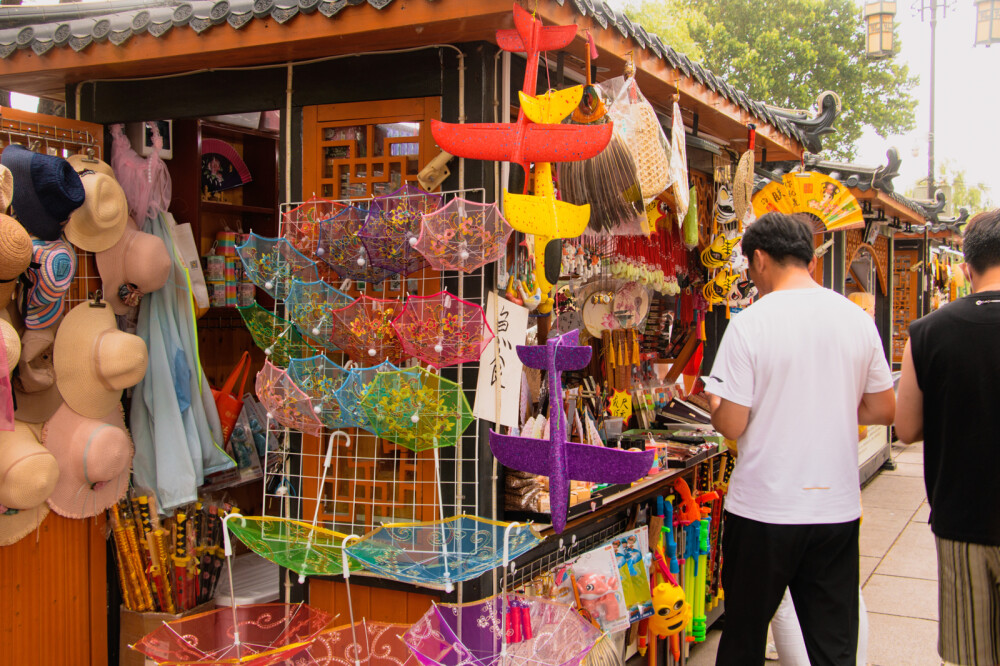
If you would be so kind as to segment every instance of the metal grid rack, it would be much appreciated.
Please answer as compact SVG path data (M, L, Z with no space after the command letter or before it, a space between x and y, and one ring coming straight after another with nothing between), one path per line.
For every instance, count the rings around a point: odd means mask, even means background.
M268 430L282 442L278 451L268 451L263 495L264 515L312 521L317 497L321 497L317 525L344 534L361 535L384 523L439 520L463 513L478 514L483 493L489 493L488 504L493 505L493 488L480 488L480 421L476 419L453 446L416 453L393 445L362 429L349 429L350 447L340 441L334 446L331 463L324 477L323 464L330 433L325 431L322 436L301 436L270 421ZM489 288L487 278L488 270L480 269L472 273L438 272L428 268L408 276L389 276L381 285L333 282L331 286L348 288L347 293L353 296L364 294L374 298L399 298L403 304L409 296L431 294L444 289L483 308ZM440 375L459 384L472 405L479 362L443 368ZM448 199L456 196L482 202L486 192L481 188L436 193ZM286 212L307 202L282 204L279 236L284 236ZM346 361L346 355L336 351L324 351L333 362ZM275 314L283 315L284 303L278 300L274 308ZM364 204L365 200L352 199L334 203ZM411 367L419 363L410 358L400 367Z

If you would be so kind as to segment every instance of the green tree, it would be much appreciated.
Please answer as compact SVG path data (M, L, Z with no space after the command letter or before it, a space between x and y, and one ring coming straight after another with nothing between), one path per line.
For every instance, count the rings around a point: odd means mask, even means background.
M971 182L965 169L957 167L952 160L947 159L938 165L938 176L935 180L935 190L943 190L947 198L947 209L950 215L957 215L958 211L963 207L967 208L972 215L995 208L990 186L983 182ZM926 188L926 178L917 181L915 186L907 190L907 196L913 198L925 198Z
M856 145L866 125L884 137L907 132L915 127L913 90L918 80L909 74L908 68L892 59L870 60L865 56L865 30L860 8L853 0L629 0L625 13L676 49L701 62L729 83L747 91L751 97L782 108L810 109L821 92L831 89L841 97L842 111L835 125L838 133L824 138L824 147L834 159L852 160L856 153ZM899 39L894 42L898 54Z

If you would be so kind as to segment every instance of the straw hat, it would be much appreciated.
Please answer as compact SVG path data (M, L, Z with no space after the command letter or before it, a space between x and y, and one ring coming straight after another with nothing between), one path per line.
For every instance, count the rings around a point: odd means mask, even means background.
M56 381L60 393L67 404L79 413L90 418L101 418L109 413L120 400L122 390L135 385L144 377L147 368L148 354L145 342L137 336L118 330L113 310L104 303L96 305L92 302L85 302L72 309L65 317L56 335L53 349Z
M21 354L21 341L16 330L10 323L3 319L0 319L0 337L2 337L3 344L7 361L7 374L10 374L18 364Z
M84 203L85 193L81 179L65 159L57 157L35 153L17 144L8 144L0 156L3 165L9 168L13 176L14 190L12 198L13 214L28 232L44 240L55 240L61 235L63 227L70 215Z
M753 151L748 150L743 153L737 165L734 175L732 193L735 218L738 222L742 223L750 207L753 193L753 174L755 163Z
M4 307L10 301L16 287L17 279L31 264L33 247L31 238L25 229L14 218L0 213L0 307Z
M0 213L5 213L10 205L13 197L13 176L11 172L6 166L0 165Z
M139 231L130 219L122 238L108 250L96 254L96 262L102 281L105 298L116 314L126 314L131 307L137 307L143 295L161 289L169 278L173 264L171 256L163 240L152 234Z
M68 240L79 248L91 252L98 252L106 250L115 244L123 235L128 218L128 207L126 197L122 188L114 178L91 170L84 170L80 175L86 195L84 204L71 215L65 229L65 234Z
M91 170L96 172L116 179L115 173L110 165L103 161L83 154L75 154L66 158L75 171L79 173L87 170Z
M62 314L64 297L76 274L77 262L75 253L70 245L63 240L47 241L36 239L32 241L34 250L32 264L25 274L28 284L24 322L27 329L39 329L53 326Z
M50 418L64 402L55 381L55 373L53 363L53 348L56 331L55 326L50 328L25 331L21 339L21 352L17 374L11 379L16 401L15 415L18 420L30 423L42 423Z
M124 494L127 488L134 446L124 424L122 408L118 404L103 419L93 419L82 416L64 404L44 426L42 432L42 443L58 462L59 478L48 500L49 507L60 515L70 518L84 518L97 515L116 503Z
M0 546L10 545L34 530L49 512L45 503L55 488L59 477L59 466L53 455L40 444L31 429L25 424L15 421L13 431L0 431Z

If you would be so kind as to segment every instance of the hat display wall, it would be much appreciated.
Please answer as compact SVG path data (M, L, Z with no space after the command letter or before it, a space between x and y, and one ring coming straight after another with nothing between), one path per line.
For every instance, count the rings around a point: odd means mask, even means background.
M111 166L107 163L97 158L81 154L75 154L66 158L67 162L78 172L89 170L117 179Z
M60 515L70 518L85 518L99 514L121 499L127 489L134 446L123 422L123 410L117 405L102 419L86 418L63 405L44 426L42 432L42 444L56 459L59 472L58 480L48 499L49 507Z
M20 421L35 424L47 421L64 402L55 382L55 372L53 364L53 350L56 328L51 328L25 331L21 339L21 350L17 373L11 381L16 401L15 417Z
M23 314L25 327L29 329L39 329L53 326L62 314L65 294L75 277L77 266L76 256L71 246L63 240L47 241L36 239L33 242L33 251L32 264L25 273L29 286L27 290L25 310Z
M0 432L0 546L10 545L27 535L39 525L49 512L45 503L55 489L60 475L59 466L54 456L40 444L32 431L26 424L16 422L12 432Z
M64 318L56 335L53 349L56 384L65 402L79 414L92 418L101 418L112 411L120 400L122 390L136 385L145 375L148 359L146 343L137 336L118 330L113 310L104 303L85 302L72 309Z
M85 200L85 190L81 178L69 163L62 158L35 153L17 144L8 144L0 156L0 163L11 171L13 178L13 193L12 200L13 212L22 226L32 234L44 240L56 240L62 232L63 226L73 212L82 206Z
M65 228L66 238L77 247L90 252L101 252L111 247L121 238L128 220L128 206L124 190L113 177L89 169L79 173L86 195L83 205L73 212Z
M11 204L13 195L13 176L11 172L6 166L0 165L0 213L5 213Z
M166 284L173 266L172 258L163 240L152 234L139 231L133 221L129 220L122 238L108 250L96 254L96 263L102 279L104 296L116 314L125 314L130 308L138 306L143 295L158 290Z
M11 299L19 276L28 268L31 262L33 249L31 237L19 222L8 215L0 214L0 307L6 306Z

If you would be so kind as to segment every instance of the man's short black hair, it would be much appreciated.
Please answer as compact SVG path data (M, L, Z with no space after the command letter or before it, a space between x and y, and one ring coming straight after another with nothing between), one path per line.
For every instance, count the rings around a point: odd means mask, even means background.
M971 219L964 230L963 250L966 262L977 273L981 274L996 266L1000 266L1000 209L979 213Z
M790 260L808 267L814 256L813 224L803 215L787 215L782 213L772 212L760 217L747 228L742 239L742 252L751 261L755 251L759 249L765 252L775 261L782 264Z

